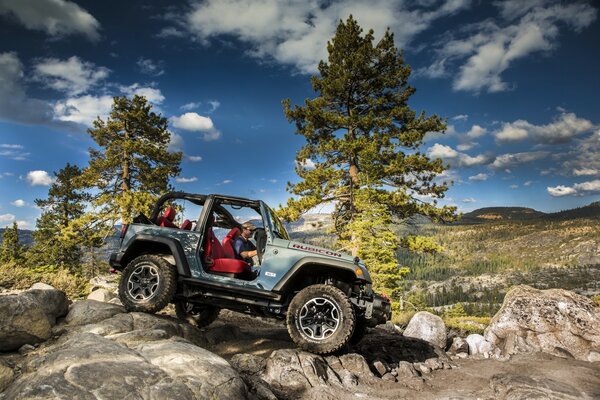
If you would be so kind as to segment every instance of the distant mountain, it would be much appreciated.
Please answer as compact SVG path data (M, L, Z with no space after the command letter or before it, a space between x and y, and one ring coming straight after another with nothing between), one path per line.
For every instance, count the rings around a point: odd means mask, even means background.
M34 243L33 236L33 231L29 230L18 229L19 240L21 244L26 244L24 245L30 246ZM0 243L2 242L5 229L6 228L0 228Z
M568 210L552 213L545 213L531 208L519 207L491 207L481 208L465 214L463 216L459 223L480 223L506 221L554 220L568 220L582 218L600 218L600 202L595 202L586 206Z

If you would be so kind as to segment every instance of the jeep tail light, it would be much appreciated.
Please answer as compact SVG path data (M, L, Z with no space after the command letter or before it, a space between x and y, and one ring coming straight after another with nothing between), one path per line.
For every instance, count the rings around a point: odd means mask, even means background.
M119 238L122 239L125 237L126 232L128 228L128 226L127 224L123 224L121 229Z

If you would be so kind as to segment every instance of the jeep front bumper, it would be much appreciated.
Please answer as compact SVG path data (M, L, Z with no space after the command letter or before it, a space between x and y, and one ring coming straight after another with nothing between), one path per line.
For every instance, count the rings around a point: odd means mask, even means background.
M391 306L390 301L386 298L375 293L374 294L371 317L367 319L368 325L371 327L381 324L385 324L389 320L391 319Z

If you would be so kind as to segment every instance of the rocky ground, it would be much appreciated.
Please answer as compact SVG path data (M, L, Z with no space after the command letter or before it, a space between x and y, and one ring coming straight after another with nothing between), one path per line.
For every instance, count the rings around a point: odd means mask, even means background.
M566 291L540 291L527 287L515 288L492 323L497 327L486 331L486 338L480 335L454 341L448 353L435 343L440 339L433 335L427 341L406 336L420 318L423 331L432 331L437 317L427 313L414 317L404 333L391 324L374 328L358 345L333 355L322 357L295 349L282 322L225 311L209 328L198 329L176 319L169 308L157 316L140 313L129 313L120 305L107 303L111 296L69 304L63 293L42 285L19 294L0 296L0 343L5 346L0 355L0 400L25 399L202 399L207 398L230 399L494 399L600 399L600 344L599 311L586 299Z

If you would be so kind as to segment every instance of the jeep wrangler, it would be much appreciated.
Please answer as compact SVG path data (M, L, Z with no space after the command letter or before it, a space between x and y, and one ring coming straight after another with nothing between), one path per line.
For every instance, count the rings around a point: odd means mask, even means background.
M318 354L330 354L361 340L367 328L386 322L391 316L389 300L373 292L371 279L365 264L357 257L320 247L292 241L276 214L262 201L214 194L206 195L173 192L160 197L150 217L139 215L131 224L122 226L120 237L120 249L110 257L110 265L121 273L118 296L127 310L154 313L174 302L177 317L200 327L205 327L214 321L222 308L240 312L285 320L291 338L299 348ZM249 221L256 227L251 240L257 248L257 257L251 262L241 259L235 252L233 244L244 221Z

